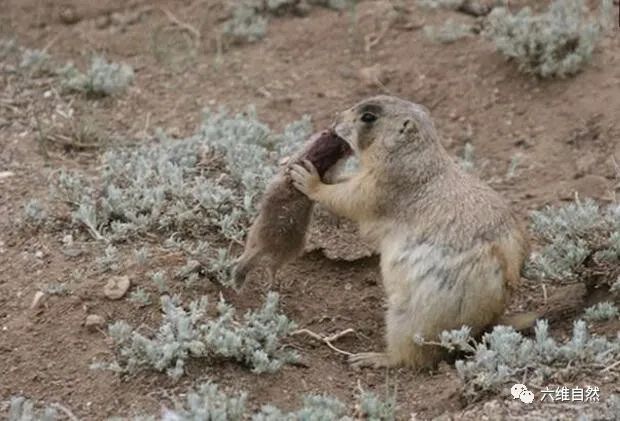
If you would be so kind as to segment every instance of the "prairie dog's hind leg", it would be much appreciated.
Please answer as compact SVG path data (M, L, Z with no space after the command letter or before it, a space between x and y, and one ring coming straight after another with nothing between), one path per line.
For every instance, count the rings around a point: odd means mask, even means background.
M409 324L399 324L391 320L388 314L386 330L387 353L390 357L394 365L402 365L415 368L426 367L432 367L448 353L437 345L425 344L419 344L415 342L414 338L416 327ZM423 338L429 340L436 340L436 338Z
M361 353L354 354L349 357L349 361L352 366L358 368L364 367L381 368L386 368L395 366L395 365L390 358L387 353L371 352L365 352Z

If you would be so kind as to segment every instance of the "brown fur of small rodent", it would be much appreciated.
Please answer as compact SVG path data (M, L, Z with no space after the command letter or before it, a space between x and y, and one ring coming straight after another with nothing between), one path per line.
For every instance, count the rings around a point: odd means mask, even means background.
M304 246L306 232L312 214L313 202L295 188L287 174L287 169L292 164L302 159L306 159L313 163L326 181L330 181L340 169L339 162L343 162L350 150L347 144L330 131L324 131L311 137L301 150L295 154L270 182L261 200L258 214L249 231L244 252L237 262L232 276L237 289L242 286L249 272L259 265L265 264L270 282L274 280L279 268L299 255Z
M500 195L476 177L462 170L443 147L428 111L420 105L389 96L378 96L363 101L342 113L334 126L336 133L349 143L360 162L360 169L345 181L334 184L324 184L309 163L292 165L291 176L295 186L310 198L334 213L357 221L362 235L379 251L383 286L387 296L386 331L387 350L356 354L350 360L356 366L389 367L403 365L418 368L432 367L446 355L440 346L418 344L413 337L420 336L430 342L436 342L441 331L470 326L474 335L499 322L506 308L511 292L519 284L522 265L529 251L524 231L508 205Z

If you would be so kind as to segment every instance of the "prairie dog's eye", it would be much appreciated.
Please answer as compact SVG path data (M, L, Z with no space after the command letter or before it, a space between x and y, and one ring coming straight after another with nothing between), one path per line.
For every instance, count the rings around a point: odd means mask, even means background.
M365 123L371 123L377 120L377 116L374 114L367 112L363 114L361 118L361 121Z

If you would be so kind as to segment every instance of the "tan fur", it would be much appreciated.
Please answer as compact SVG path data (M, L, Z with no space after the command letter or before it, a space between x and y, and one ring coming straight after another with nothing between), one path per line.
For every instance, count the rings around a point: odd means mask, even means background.
M356 221L362 234L376 246L381 255L381 270L388 306L386 317L386 353L359 353L351 359L355 365L429 367L443 357L443 351L439 347L416 345L413 337L417 335L434 342L442 331L468 325L476 335L500 319L507 305L510 290L517 286L528 247L523 231L506 202L491 188L459 167L443 148L427 111L419 105L392 97L380 96L365 100L343 113L335 126L336 133L348 142L360 160L360 170L345 182L329 185L322 183L312 168L295 165L290 174L298 189L333 212ZM375 122L364 123L360 117L370 109L378 116Z

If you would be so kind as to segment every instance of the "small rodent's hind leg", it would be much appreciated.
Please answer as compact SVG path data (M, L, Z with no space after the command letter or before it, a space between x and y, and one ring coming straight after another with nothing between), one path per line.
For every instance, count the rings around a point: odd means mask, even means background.
M244 283L248 273L256 266L262 257L263 253L259 250L255 249L245 251L242 255L237 261L233 270L232 277L236 288L241 288Z
M269 287L271 287L275 285L276 277L278 271L280 267L279 263L275 261L271 261L268 265L265 266L265 270L266 270Z

